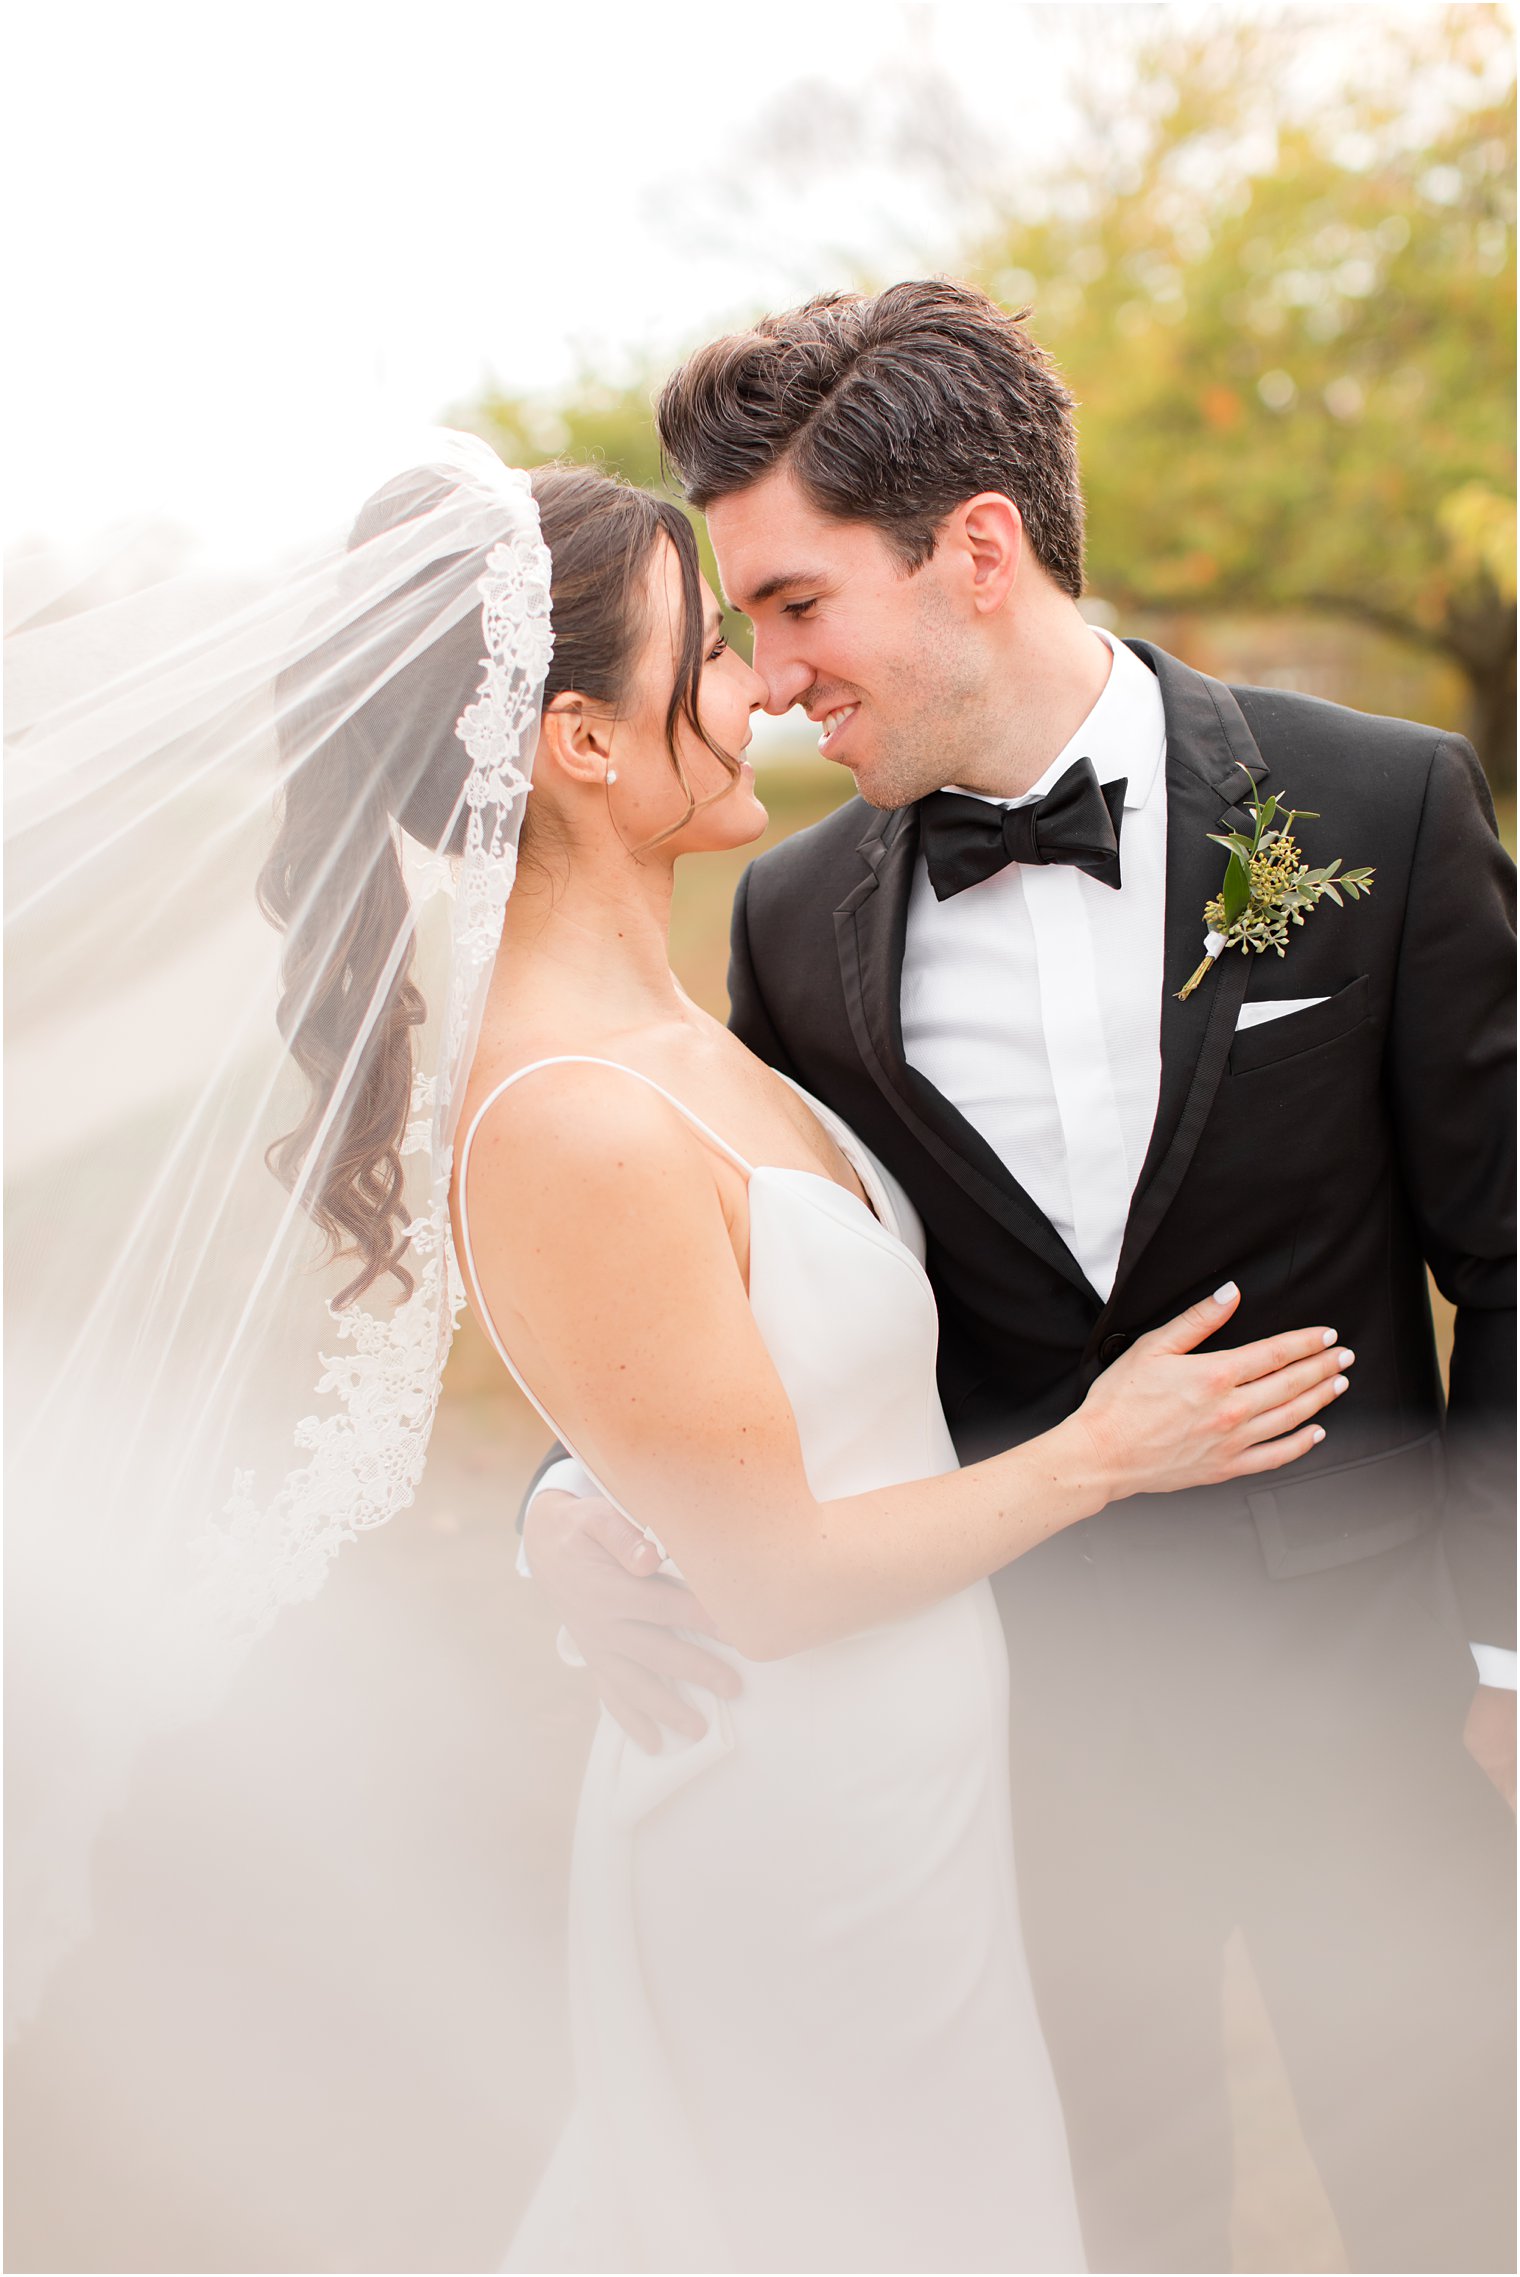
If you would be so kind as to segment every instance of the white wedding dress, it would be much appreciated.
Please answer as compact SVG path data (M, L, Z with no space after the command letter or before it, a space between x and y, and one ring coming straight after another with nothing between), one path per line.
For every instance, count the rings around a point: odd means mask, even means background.
M1022 1951L1010 1826L1005 1643L988 1584L979 1582L920 1613L775 1663L743 1664L743 1693L732 1705L701 1695L708 1735L649 1757L602 1715L578 1807L570 1904L571 2004L579 2104L511 2246L511 2270L1069 2271L1084 2267L1062 2118ZM854 1166L875 1208L820 1173L747 1163L666 1091L661 1094L749 1179L751 1307L795 1414L810 1486L824 1500L938 1475L957 1467L936 1387L937 1311L923 1265L923 1229L900 1187L832 1111L802 1093ZM460 1218L474 1301L503 1361L516 1374L480 1300L463 1201L470 1146L501 1085L475 1116L461 1157Z

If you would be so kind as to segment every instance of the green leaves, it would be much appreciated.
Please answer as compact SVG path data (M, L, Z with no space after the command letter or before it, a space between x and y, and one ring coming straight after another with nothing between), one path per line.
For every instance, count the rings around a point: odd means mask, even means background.
M1227 929L1237 923L1249 907L1251 896L1251 880L1248 855L1244 860L1239 851L1232 850L1226 869L1221 895Z
M1373 870L1366 868L1342 872L1341 860L1338 856L1333 862L1322 868L1301 870L1294 881L1295 897L1303 907L1311 907L1322 896L1334 902L1336 906L1343 906L1342 893L1353 903L1370 892Z
M994 295L1034 307L1033 328L1079 399L1090 585L1118 611L1334 612L1452 660L1481 699L1482 756L1498 773L1513 762L1515 276L1513 23L1497 6L1361 11L1368 36L1320 59L1325 76L1306 101L1306 28L1296 11L1135 10L1134 62L1123 68L1123 41L1087 87L1067 178L1048 180L1022 205L1012 196L971 261Z

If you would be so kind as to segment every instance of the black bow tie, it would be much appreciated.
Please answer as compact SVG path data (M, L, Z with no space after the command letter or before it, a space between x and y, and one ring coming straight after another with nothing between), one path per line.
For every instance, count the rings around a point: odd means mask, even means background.
M1100 785L1090 759L1077 760L1042 799L1023 806L1000 808L981 799L946 791L933 792L920 803L921 844L935 894L941 901L999 872L1011 862L1073 865L1115 890L1120 886L1119 838L1126 779Z

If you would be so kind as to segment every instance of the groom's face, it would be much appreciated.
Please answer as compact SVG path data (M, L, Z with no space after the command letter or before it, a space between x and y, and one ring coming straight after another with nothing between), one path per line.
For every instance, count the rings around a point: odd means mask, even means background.
M909 572L874 525L823 515L784 466L741 491L715 501L707 513L709 531L730 603L752 618L755 668L767 686L766 710L779 715L799 703L819 726L821 754L851 770L860 793L879 808L898 808L954 778L953 750L963 744L981 692L982 661L973 621L938 555Z

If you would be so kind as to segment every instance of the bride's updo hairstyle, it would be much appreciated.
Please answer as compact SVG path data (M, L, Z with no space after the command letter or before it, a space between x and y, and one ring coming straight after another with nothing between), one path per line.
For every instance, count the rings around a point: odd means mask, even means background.
M359 1268L336 1302L349 1305L389 1272L409 1296L401 1154L413 1086L412 1030L427 1014L412 974L413 944L398 833L445 855L463 851L469 759L454 727L480 687L486 643L478 603L457 616L479 573L479 557L458 555L433 561L343 636L341 658L328 651L285 678L277 692L278 728L288 763L277 836L258 885L260 908L286 935L278 1023L311 1094L300 1123L268 1150L270 1168L301 1200L337 1255L352 1254ZM678 833L698 810L676 740L683 723L737 779L740 764L703 731L697 706L705 648L700 566L692 526L678 507L595 469L561 464L538 469L530 479L551 564L553 655L542 704L572 690L617 716L627 711L649 626L648 577L662 540L673 545L681 572L682 612L663 731L686 811L637 854ZM444 496L440 478L424 467L397 478L367 500L348 538L349 553L428 514ZM524 864L543 860L545 833L528 800L519 855ZM377 656L421 652L378 685Z

